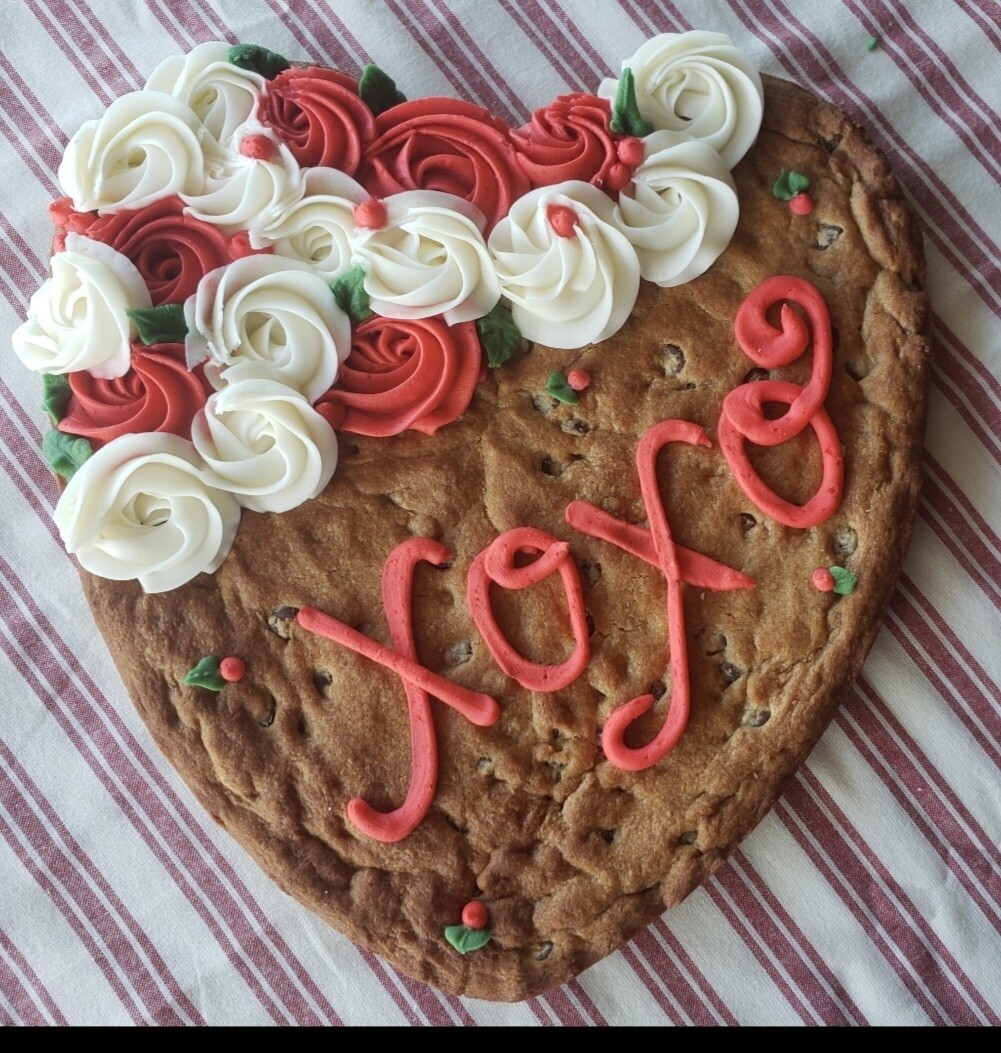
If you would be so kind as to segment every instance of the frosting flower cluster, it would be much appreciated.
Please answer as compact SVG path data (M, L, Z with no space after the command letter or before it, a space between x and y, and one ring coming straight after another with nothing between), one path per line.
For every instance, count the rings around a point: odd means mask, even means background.
M49 208L57 228L50 277L34 296L12 343L24 364L46 375L47 402L70 476L55 517L68 547L93 574L138 581L146 591L168 590L220 565L235 535L240 509L282 513L319 494L336 471L338 431L383 437L411 429L430 435L465 412L485 371L485 342L506 329L557 348L576 348L612 337L629 318L642 277L666 288L702 274L726 247L736 226L738 205L730 170L758 133L762 96L759 76L725 36L688 32L656 37L624 64L630 76L603 82L597 93L563 94L516 129L473 103L440 97L406 101L383 71L369 65L358 78L313 65L296 65L259 47L207 42L161 63L143 89L121 97L72 136L57 174L65 196Z

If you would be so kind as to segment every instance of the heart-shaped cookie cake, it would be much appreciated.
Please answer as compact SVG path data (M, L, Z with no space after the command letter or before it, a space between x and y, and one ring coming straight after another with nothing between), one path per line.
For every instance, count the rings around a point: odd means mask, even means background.
M870 647L909 540L918 486L928 353L921 239L888 164L844 115L796 86L759 75L727 37L696 31L651 39L593 94L562 95L515 129L465 100L404 97L378 66L354 75L289 61L256 45L203 44L158 66L145 89L119 99L71 138L61 168L52 272L14 339L21 360L44 376L48 460L67 480L55 517L129 692L158 744L203 804L281 886L343 933L411 975L453 993L513 1001L569 980L693 890L757 824L825 728Z

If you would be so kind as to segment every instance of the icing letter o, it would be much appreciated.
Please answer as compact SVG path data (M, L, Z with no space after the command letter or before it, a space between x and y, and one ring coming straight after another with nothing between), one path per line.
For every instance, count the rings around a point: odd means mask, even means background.
M590 659L589 635L580 578L570 554L569 545L538 529L523 527L510 530L499 536L473 560L468 573L467 590L468 604L476 625L499 667L526 689L547 692L557 691L571 684L584 670ZM491 583L513 590L523 589L542 580L556 570L560 573L567 598L575 647L569 658L560 665L533 663L517 653L505 637L494 616L489 593ZM516 567L515 560L519 552L538 557L525 567Z

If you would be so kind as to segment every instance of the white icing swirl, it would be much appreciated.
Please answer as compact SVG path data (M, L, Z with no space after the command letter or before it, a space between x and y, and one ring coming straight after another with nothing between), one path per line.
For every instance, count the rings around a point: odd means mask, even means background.
M14 333L12 339L15 352L28 368L42 372L58 374L87 370L95 377L109 379L124 375L130 368L131 354L130 345L137 329L125 312L127 308L150 308L150 294L137 268L124 256L105 244L71 233L66 236L65 250L56 254L51 261L51 276L31 298L27 319Z
M489 243L505 297L511 302L513 318L524 338L559 348L576 348L606 339L623 326L633 307L639 288L639 265L635 250L613 221L614 202L598 188L580 181L572 181L536 189L521 197L492 232ZM577 216L570 237L556 233L550 220L550 210L569 209Z
M260 512L285 512L318 495L330 480L337 464L337 439L331 426L298 392L274 380L248 379L227 386L212 396L192 422L192 441L208 467L206 476L211 485L232 493L243 507Z
M622 67L632 69L639 112L659 130L681 131L708 144L722 156L728 168L732 168L755 141L760 126L763 107L763 90L760 76L747 57L725 34L691 31L679 34L665 33L645 42ZM619 81L606 78L598 88L599 97L614 99Z
M703 273L726 248L735 230L739 216L739 207L735 184L723 160L712 148L681 133L661 131L644 138L646 158L634 172L632 184L621 192L614 213L615 224L632 243L639 259L641 277L664 287L673 287L689 281Z
M179 99L192 109L212 137L222 143L227 143L236 131L254 116L266 83L261 75L230 63L227 58L230 45L213 41L199 44L188 53L167 58L155 69L146 84L146 90L164 92Z
M221 227L227 234L267 227L276 221L301 198L303 191L303 174L289 149L261 125L246 126L246 133L270 142L272 147L271 157L262 159L244 155L234 140L235 149L229 150L214 146L206 152L205 177L202 190L195 194L182 194L189 213L201 220Z
M115 212L121 209L139 209L162 197L178 194L197 194L201 192L204 178L203 128L195 113L182 101L164 93L144 91L127 94L115 100L101 118L86 122L70 140L58 170L58 180L77 211Z
M474 320L488 313L500 299L500 287L482 233L486 222L478 209L456 196L435 191L416 190L386 197L388 225L380 230L360 230L353 260L366 270L364 286L374 312L389 318L416 319L442 314L448 325Z
M350 351L350 322L338 305L327 283L307 264L268 255L253 255L211 272L202 279L195 294L184 303L187 326L186 349L189 368L208 359L223 371L208 365L205 373L216 387L251 377L275 379L303 394L312 405L334 382L339 365Z
M91 456L73 476L59 500L53 517L66 547L90 573L114 580L137 580L147 593L163 592L179 587L201 572L212 572L220 566L234 541L241 509L231 495L208 485L193 445L178 436L162 433L143 433L118 437Z
M337 170L325 168L311 168L304 172L304 196L278 216L268 228L251 233L251 246L256 249L272 246L276 255L310 264L329 283L352 267L353 240L357 233L354 217L354 206L370 198L368 192L349 176Z

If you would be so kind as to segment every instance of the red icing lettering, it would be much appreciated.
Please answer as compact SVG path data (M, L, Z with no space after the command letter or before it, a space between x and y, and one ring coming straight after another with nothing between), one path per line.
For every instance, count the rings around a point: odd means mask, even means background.
M687 725L690 706L689 665L681 587L684 583L720 591L755 587L752 579L708 558L675 545L657 482L656 465L659 452L670 441L708 447L712 444L701 427L683 420L666 420L650 428L640 440L636 459L642 494L650 527L649 531L624 523L585 502L574 502L567 508L566 520L579 531L612 542L661 569L667 584L667 610L672 682L672 695L666 721L654 739L642 747L629 747L624 740L628 727L652 707L654 700L650 693L630 700L614 711L604 725L601 742L607 758L616 766L629 771L643 770L663 758L678 742Z
M348 818L363 834L382 842L396 842L411 833L426 815L435 791L438 769L437 748L429 696L434 696L461 713L477 726L489 726L499 718L499 705L491 696L456 685L421 666L417 660L412 624L411 602L414 569L422 560L439 566L451 557L443 546L429 538L411 538L397 546L385 562L382 578L382 597L394 650L384 647L335 618L312 608L301 608L296 619L303 628L326 637L392 670L402 679L406 693L411 731L412 778L405 801L399 808L385 813L377 811L360 797L351 799L347 807Z
M801 356L813 336L813 371L807 387L771 380L742 384L724 398L718 430L719 443L738 484L760 510L785 526L803 528L817 525L830 517L839 505L843 486L843 460L838 433L823 406L830 385L832 365L832 339L830 318L825 302L815 287L804 279L790 276L775 276L764 281L744 300L735 318L734 332L743 351L760 367L772 370L789 364ZM803 505L795 505L779 497L753 469L744 447L745 439L763 446L775 446L793 438L809 425L815 430L822 453L822 479L813 497ZM781 417L771 420L763 414L767 403L783 403L789 408ZM767 310L783 300L778 329L768 321ZM789 304L797 304L806 314L809 326Z
M472 560L467 579L467 595L469 607L476 625L500 668L527 689L548 692L559 690L573 682L585 668L590 658L589 634L580 578L569 551L569 545L536 528L522 527L505 532ZM491 581L506 589L520 590L540 581L556 570L561 574L568 603L575 648L570 657L558 665L533 663L517 653L504 636L493 614L489 593ZM538 555L533 562L523 567L515 567L515 558L519 552Z

